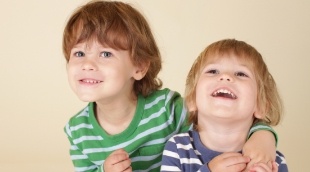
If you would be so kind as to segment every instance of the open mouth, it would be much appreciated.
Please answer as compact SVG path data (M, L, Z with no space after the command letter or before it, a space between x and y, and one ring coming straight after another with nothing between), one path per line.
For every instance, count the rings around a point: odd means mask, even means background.
M212 96L215 97L220 97L233 99L237 99L237 96L235 94L228 90L224 89L220 89L212 93Z
M103 81L89 79L83 79L79 81L85 83L90 84L97 84L102 82Z

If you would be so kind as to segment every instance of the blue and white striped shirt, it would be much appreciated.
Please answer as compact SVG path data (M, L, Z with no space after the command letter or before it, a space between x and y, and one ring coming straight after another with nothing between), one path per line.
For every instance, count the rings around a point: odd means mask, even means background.
M211 161L215 157L221 154L222 152L213 151L204 146L201 141L199 135L197 131L189 131L185 133L178 134L169 139L169 140L166 144L164 149L162 161L161 172L177 172L181 171L188 172L210 172L207 163ZM278 165L279 172L288 172L287 165L283 154L278 151L276 153L276 162Z

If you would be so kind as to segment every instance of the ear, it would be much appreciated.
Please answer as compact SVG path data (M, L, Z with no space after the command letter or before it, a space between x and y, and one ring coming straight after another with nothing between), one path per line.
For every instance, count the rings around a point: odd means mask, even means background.
M262 111L257 108L256 109L256 110L253 115L255 118L260 119L264 119L265 115L266 115L265 112Z
M133 78L136 80L141 80L146 74L149 68L150 63L146 63L144 64L140 65L142 66L137 66L133 74Z
M195 102L193 101L191 101L187 103L188 112L190 112L197 111L197 107Z

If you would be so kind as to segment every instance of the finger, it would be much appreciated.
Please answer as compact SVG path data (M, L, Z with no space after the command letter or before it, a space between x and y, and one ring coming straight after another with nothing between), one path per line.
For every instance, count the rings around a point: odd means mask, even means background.
M253 166L257 163L259 162L257 162L252 159L251 158L250 162L248 162L246 169L252 169L250 168L255 167Z
M269 168L272 169L272 162L274 161L267 161L265 162L264 160L260 161L257 160L259 159L251 159L251 160L247 165L246 169L251 169L255 164L260 163L266 163Z
M248 157L243 156L239 154L240 155L233 155L229 157L224 158L225 162L225 165L228 166L234 165L237 164L245 164L249 162L250 160L250 158Z
M111 155L110 163L113 165L129 159L128 155L126 154L116 154L112 156Z
M109 157L109 160L111 164L115 164L123 161L129 159L129 156L127 152L123 150L118 150L116 151L115 151L112 153L111 154Z
M240 164L235 164L230 166L225 169L225 171L230 172L234 172L239 171L237 172L243 171L246 167L246 163L238 163Z
M272 161L269 161L266 163L269 169L272 169Z
M249 158L247 157L242 156L240 153L225 153L221 154L212 159L208 164L210 171L221 171L230 172L234 172L238 171L239 172L243 170L246 166L246 164L249 160Z
M131 166L131 162L130 159L125 159L127 160L124 160L113 165L113 169L116 171L118 171L122 172L127 170L128 168L128 170L131 169L130 164Z
M276 162L274 160L272 163L272 172L278 172L278 166Z
M260 172L272 172L271 167L270 169L266 163L258 163L254 165L253 166L251 169L251 171Z
M132 172L132 167L130 165L128 168L123 171L124 172Z

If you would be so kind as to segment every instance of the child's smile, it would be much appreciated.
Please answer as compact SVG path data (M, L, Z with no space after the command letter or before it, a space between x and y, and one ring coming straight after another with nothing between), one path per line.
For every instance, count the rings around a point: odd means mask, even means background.
M68 77L70 85L75 93L84 101L91 102L103 100L109 97L115 100L132 94L132 89L133 85L136 75L137 68L133 64L129 55L129 51L122 50L118 50L111 48L102 46L102 45L95 41L86 42L80 43L73 47L67 67Z
M224 117L252 117L254 112L256 111L257 101L257 86L256 82L255 77L251 70L234 55L224 55L211 63L206 65L202 71L197 84L196 97L197 106L199 113L200 113Z
M212 93L212 96L215 97L220 97L232 99L237 99L237 96L232 92L226 89L222 89L224 88L220 89L219 89Z
M95 80L91 79L82 79L80 80L81 84L90 84L88 85L98 84L104 81Z

